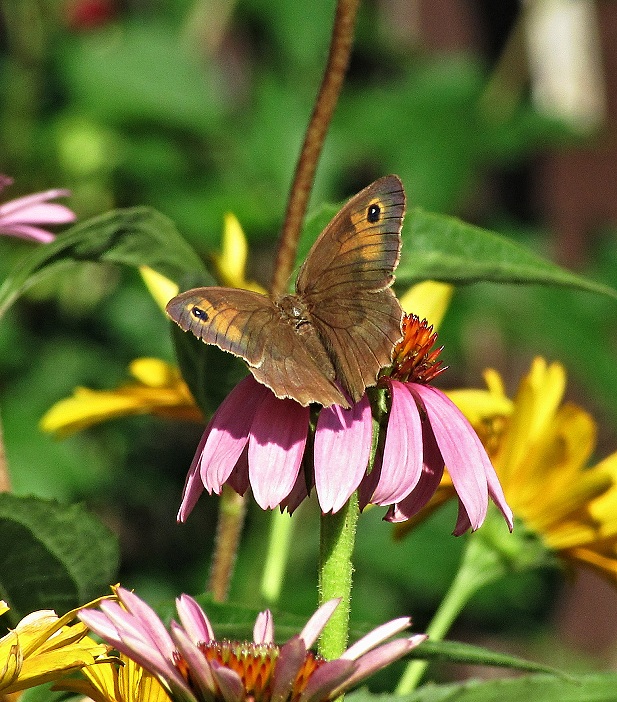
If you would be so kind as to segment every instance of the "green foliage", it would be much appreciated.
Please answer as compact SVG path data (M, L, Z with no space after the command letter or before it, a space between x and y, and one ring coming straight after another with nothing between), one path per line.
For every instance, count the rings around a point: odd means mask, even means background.
M0 497L0 531L4 545L0 567L0 592L11 608L8 614L13 626L29 612L44 609L54 609L60 615L104 593L116 577L119 557L117 540L101 522L79 505L64 506L56 502L33 497L19 497L3 493Z

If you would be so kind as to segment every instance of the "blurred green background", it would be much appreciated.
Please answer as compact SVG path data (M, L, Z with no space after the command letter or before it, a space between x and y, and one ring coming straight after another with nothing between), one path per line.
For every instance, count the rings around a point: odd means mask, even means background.
M149 205L168 215L205 259L219 247L224 213L232 210L245 228L252 254L249 276L268 284L275 242L301 141L325 63L334 8L333 0L3 0L0 11L0 171L16 179L2 200L51 187L69 187L73 194L68 203L83 218L122 206ZM617 180L602 169L612 153L611 76L598 64L607 107L591 131L564 117L540 112L532 101L525 43L515 41L523 26L517 3L450 3L382 1L363 3L349 74L320 162L311 203L338 202L389 171L401 175L411 203L494 229L601 282L617 286L617 249L613 228L617 215ZM183 482L202 428L144 416L110 422L60 442L38 431L38 421L48 408L78 385L104 389L127 381L127 365L138 355L174 359L168 325L134 271L83 263L35 288L12 308L0 327L0 400L8 460L15 492L85 502L119 537L122 551L121 582L151 600L202 590L208 573L218 499L203 497L185 526L174 523ZM441 387L481 386L481 370L491 364L503 374L512 393L535 354L563 361L569 373L568 397L587 407L600 422L599 458L617 449L617 343L614 302L599 296L560 289L480 284L459 290L439 333L450 372L440 379ZM451 508L439 513L402 545L393 542L377 508L362 517L358 542L354 617L372 623L409 612L421 631L454 573L462 542L449 536L456 518ZM582 626L561 613L573 590L554 571L517 578L476 598L453 635L477 642L499 634L518 651L546 659L568 656L593 667L611 663L617 630L591 645ZM299 512L295 545L280 607L308 614L316 602L317 510L312 503ZM270 518L251 505L231 598L260 606L258 585ZM0 279L35 245L0 239ZM614 605L614 593L593 579L587 586ZM596 36L600 56L611 56L611 37ZM598 3L598 26L612 9ZM543 643L558 630L560 643Z

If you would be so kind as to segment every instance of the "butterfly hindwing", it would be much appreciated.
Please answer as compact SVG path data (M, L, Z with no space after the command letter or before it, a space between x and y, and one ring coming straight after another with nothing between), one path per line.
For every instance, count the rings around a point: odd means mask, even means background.
M366 386L374 385L379 369L390 362L393 345L400 339L402 310L390 287L394 279L393 273L399 261L401 242L400 232L405 209L405 196L401 180L396 176L386 176L373 183L355 196L342 208L317 239L300 271L296 285L297 294L306 304L311 320L330 355L339 379L354 401L360 400Z

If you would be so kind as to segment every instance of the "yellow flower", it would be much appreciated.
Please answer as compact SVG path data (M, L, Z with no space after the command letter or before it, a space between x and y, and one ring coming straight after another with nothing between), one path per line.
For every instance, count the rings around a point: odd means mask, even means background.
M415 314L420 320L426 319L436 332L446 312L455 289L453 285L436 281L428 280L414 285L403 294L400 299L401 306L406 313Z
M63 437L106 420L124 416L150 413L171 418L203 422L203 416L181 376L177 368L161 360L153 358L141 358L133 361L128 369L138 382L107 391L97 391L80 387L75 389L72 397L61 400L50 408L41 421L41 428L46 431Z
M558 363L547 364L541 357L533 361L530 371L522 380L514 401L506 397L501 379L494 370L485 373L488 390L459 390L448 394L468 418L480 436L494 465L508 502L517 518L521 519L527 528L536 533L547 547L568 562L593 567L617 585L617 452L592 467L587 467L596 445L596 423L586 411L571 403L562 403L566 382L565 369ZM455 494L449 479L444 478L433 500L425 509L431 510ZM419 517L428 516L425 510Z
M0 691L4 695L55 680L70 672L94 663L96 657L105 654L109 648L105 645L99 644L86 635L88 630L82 622L70 625L79 610L75 609L59 618L52 610L42 610L30 614L20 621L16 628L0 639ZM85 606L90 607L102 601L98 600Z
M240 224L233 214L227 213L225 217L222 246L222 250L220 254L214 256L214 260L220 280L226 286L250 290L265 294L264 288L257 283L246 279L245 273L248 250L246 239Z
M120 658L110 658L92 665L85 666L80 670L84 678L71 677L54 684L54 690L65 690L89 697L96 702L170 702L170 697L155 676L121 653Z

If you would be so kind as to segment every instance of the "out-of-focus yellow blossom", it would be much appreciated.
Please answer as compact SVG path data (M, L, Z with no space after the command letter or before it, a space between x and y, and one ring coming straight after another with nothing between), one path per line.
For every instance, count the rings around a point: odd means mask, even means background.
M86 696L96 702L170 702L170 697L155 677L132 660L122 654L117 658L110 658L92 665L84 666L81 670L83 678L73 677L62 680L54 685L54 690L65 690Z
M156 358L141 358L133 361L129 368L131 374L139 382L126 385L113 390L99 391L79 387L74 390L73 396L60 401L52 406L43 417L40 425L43 430L63 437L84 429L103 421L129 415L152 414L175 419L203 422L204 418L176 367Z
M153 269L147 266L140 266L139 271L146 286L151 295L164 314L165 308L170 299L177 295L179 291L179 287L176 283L172 281Z
M612 454L591 468L588 464L596 445L596 423L586 411L572 403L562 403L566 382L565 370L560 363L547 364L543 358L535 358L528 374L523 378L513 402L505 396L502 380L494 370L485 373L488 390L461 390L448 393L474 426L492 460L507 500L515 515L531 531L536 533L547 547L570 564L581 564L593 567L617 585L617 453ZM454 495L451 481L445 476L434 498L413 522L424 518L439 505ZM406 523L398 529L399 536L410 528Z
M221 253L214 256L214 261L221 283L226 286L250 290L264 294L267 292L256 282L245 279L246 264L248 253L248 247L244 233L238 220L233 214L227 213L225 217Z
M55 680L86 665L92 665L96 658L107 653L108 647L95 641L86 635L89 629L82 623L70 624L79 610L75 609L59 618L52 610L42 610L30 614L20 621L16 628L0 639L0 691L4 695ZM89 607L101 602L97 600L84 606ZM3 603L6 612L8 607Z
M415 314L420 320L424 319L437 331L446 312L455 289L453 285L435 281L427 280L413 286L399 298L404 311L410 314Z

